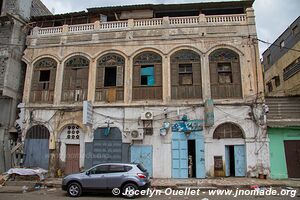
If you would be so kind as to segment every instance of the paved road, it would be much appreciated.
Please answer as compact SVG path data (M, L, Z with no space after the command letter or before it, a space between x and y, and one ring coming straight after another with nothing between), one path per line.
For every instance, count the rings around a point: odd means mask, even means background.
M0 200L67 200L91 200L95 199L102 200L122 200L124 197L117 197L110 194L85 194L79 198L72 198L67 196L65 192L59 189L51 190L42 190L24 193L0 193ZM300 195L293 198L289 196L280 196L282 195L274 196L242 196L235 198L232 196L210 196L206 193L207 194L200 193L199 195L189 196L169 196L162 194L151 197L143 196L136 199L138 200L142 200L146 199L151 200L151 199L156 200L223 200L221 199L228 200L236 199L249 200L290 200L288 199L300 200Z

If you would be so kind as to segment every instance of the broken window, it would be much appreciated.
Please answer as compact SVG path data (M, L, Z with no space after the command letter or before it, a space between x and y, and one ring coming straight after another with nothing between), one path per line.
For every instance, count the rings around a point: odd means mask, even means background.
M292 33L294 36L298 34L300 31L299 32L299 27L296 25L294 28L293 26Z
M154 66L152 65L143 65L145 66L141 66L141 72L140 70L141 80L141 85L146 86L154 86L155 82L154 75Z
M218 63L218 80L220 84L225 84L232 83L232 78L231 63Z
M275 86L278 87L280 86L280 77L279 76L276 76L272 78L275 80Z
M284 48L285 44L285 41L283 39L280 43L280 49Z
M50 70L41 70L40 73L39 81L42 82L49 82L50 80Z
M267 64L270 64L271 58L270 60L270 55L271 54L267 55Z
M117 71L117 67L106 67L105 69L104 84L105 87L112 86L116 86L116 81Z
M192 64L179 64L179 85L192 85L193 83L193 79Z

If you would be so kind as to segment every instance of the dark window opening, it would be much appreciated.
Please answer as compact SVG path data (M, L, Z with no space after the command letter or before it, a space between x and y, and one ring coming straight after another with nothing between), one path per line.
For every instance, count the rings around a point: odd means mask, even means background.
M280 77L279 76L276 76L272 78L275 80L275 85L276 87L280 86Z
M41 70L40 73L39 82L49 82L50 80L50 70Z
M226 84L234 82L232 80L232 78L231 63L218 63L218 70L217 68L218 74L218 82L221 84Z
M228 146L229 150L229 158L230 166L229 164L230 168L230 172L229 176L235 176L235 161L234 150L234 146Z
M144 65L146 66L141 66L141 72L140 70L141 80L141 85L144 86L154 86L155 82L154 75L154 66L152 65Z
M116 82L117 68L115 67L107 67L106 66L105 71L104 85L105 87L110 86L116 86Z
M272 82L271 81L267 83L268 91L268 92L272 92L273 90Z
M192 85L193 83L193 79L192 64L179 64L179 84L182 85Z
M203 14L208 15L220 15L235 14L244 14L244 9L242 8L226 8L228 9L224 8L226 9L204 9L200 12Z
M195 148L196 150L195 144L195 140L188 140L188 177L191 178L195 178L196 176L196 153Z

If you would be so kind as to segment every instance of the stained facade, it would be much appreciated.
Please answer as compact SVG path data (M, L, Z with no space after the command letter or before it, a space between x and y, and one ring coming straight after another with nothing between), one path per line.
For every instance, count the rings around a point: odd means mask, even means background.
M213 4L217 13L224 11L224 6L234 5L240 8L227 15L210 15L205 4L189 4L158 7L154 5L138 8L131 6L125 8L117 7L117 13L123 20L119 21L104 8L88 9L85 22L76 19L76 13L71 23L68 18L69 15L53 16L54 22L49 20L42 23L41 18L34 18L37 25L28 37L28 47L23 58L28 67L23 100L25 104L26 116L32 116L26 123L26 128L23 133L23 138L34 123L43 123L50 131L49 144L49 168L53 175L59 168L66 174L77 169L69 167L71 163L79 163L79 168L87 168L97 163L110 162L140 162L145 164L154 178L185 178L192 177L201 178L217 176L256 176L260 174L269 174L268 143L264 128L261 96L263 92L262 74L259 62L255 59L258 55L257 44L244 35L256 36L254 16L251 1L242 1ZM30 102L37 63L44 59L53 60L53 67L47 72L48 82L55 81L53 102ZM83 124L83 103L86 99L90 102L93 110L90 124ZM161 9L174 9L178 11L184 7L188 10L196 6L199 10L198 14L189 11L183 16L174 16L169 13L163 13ZM68 128L74 126L80 129L80 138L68 139ZM80 155L78 159L70 160L67 156L73 152ZM107 19L94 17L92 13L107 15ZM40 71L38 81L44 76L45 72ZM124 10L141 14L129 15ZM63 24L52 27L51 23Z

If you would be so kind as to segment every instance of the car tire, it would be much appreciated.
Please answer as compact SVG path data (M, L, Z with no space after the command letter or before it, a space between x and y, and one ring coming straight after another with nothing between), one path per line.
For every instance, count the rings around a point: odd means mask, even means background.
M69 196L72 197L77 197L81 196L82 192L82 188L80 184L76 182L73 182L69 184L67 190Z
M128 189L130 190L134 190L134 191L138 189L137 185L133 183L129 183L125 184L122 188L122 194L126 194L125 193ZM126 199L127 198L132 199L136 197L138 195L132 194L134 195L129 194L123 195Z

